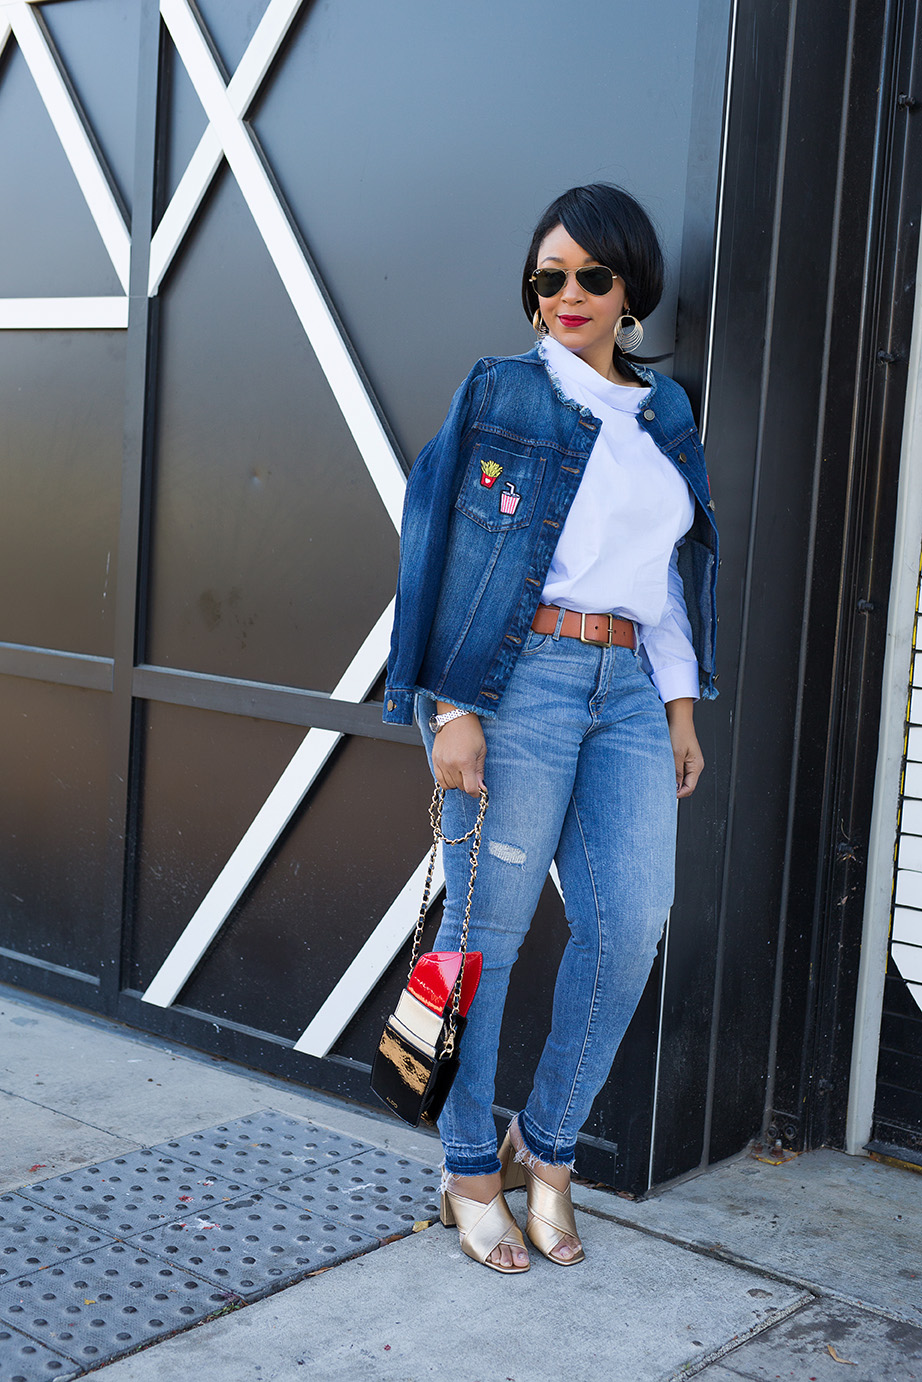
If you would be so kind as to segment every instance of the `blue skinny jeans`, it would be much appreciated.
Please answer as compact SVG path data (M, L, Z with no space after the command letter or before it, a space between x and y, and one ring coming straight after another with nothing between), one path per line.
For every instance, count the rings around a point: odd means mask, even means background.
M556 860L570 933L557 974L551 1027L519 1125L526 1149L543 1164L572 1166L578 1133L609 1074L615 1054L643 992L673 896L676 814L674 758L663 706L636 653L623 647L597 648L575 639L530 632L495 717L482 720L487 747L484 775L489 795L471 917L468 948L483 951L483 973L463 1038L458 1074L438 1124L447 1171L461 1175L489 1174L500 1170L492 1110L500 1030L511 968L527 932L552 861ZM447 899L435 949L458 949L469 878L469 844L443 848ZM443 831L457 839L473 826L479 802L458 788L445 793ZM419 696L417 714L431 766L430 698Z

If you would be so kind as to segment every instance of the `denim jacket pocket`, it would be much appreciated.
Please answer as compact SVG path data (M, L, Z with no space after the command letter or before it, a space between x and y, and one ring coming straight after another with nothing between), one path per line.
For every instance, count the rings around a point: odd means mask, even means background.
M457 510L488 531L501 532L526 527L532 518L546 463L544 458L508 451L487 443L479 443L473 449L455 506Z

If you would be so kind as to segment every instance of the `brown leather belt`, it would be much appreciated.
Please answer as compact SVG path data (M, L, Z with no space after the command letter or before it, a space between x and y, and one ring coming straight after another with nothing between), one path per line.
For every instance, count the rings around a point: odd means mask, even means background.
M615 617L609 614L582 614L568 609L564 614L561 629L562 636L579 638L581 642L595 644L606 647L621 646L634 650L636 646L634 625L631 621ZM534 631L542 634L555 633L560 610L555 606L539 605L531 626Z

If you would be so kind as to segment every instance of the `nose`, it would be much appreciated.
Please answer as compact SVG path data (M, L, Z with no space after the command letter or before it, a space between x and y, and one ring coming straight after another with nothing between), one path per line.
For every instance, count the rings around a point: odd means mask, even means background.
M579 284L575 274L575 270L567 271L567 280L561 294L562 300L569 303L575 303L583 300L583 291Z

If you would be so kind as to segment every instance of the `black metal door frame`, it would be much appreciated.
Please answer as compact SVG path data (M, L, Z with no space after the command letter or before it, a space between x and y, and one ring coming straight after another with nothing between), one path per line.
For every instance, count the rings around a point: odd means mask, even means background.
M803 698L794 757L790 849L777 971L764 1131L766 1138L795 1148L844 1145L873 798L907 373L915 300L922 184L921 90L922 12L917 0L886 5L883 28L859 6L852 17L853 85L842 148L841 232L829 308L829 373L839 382L825 394L819 438L811 580L805 615Z

